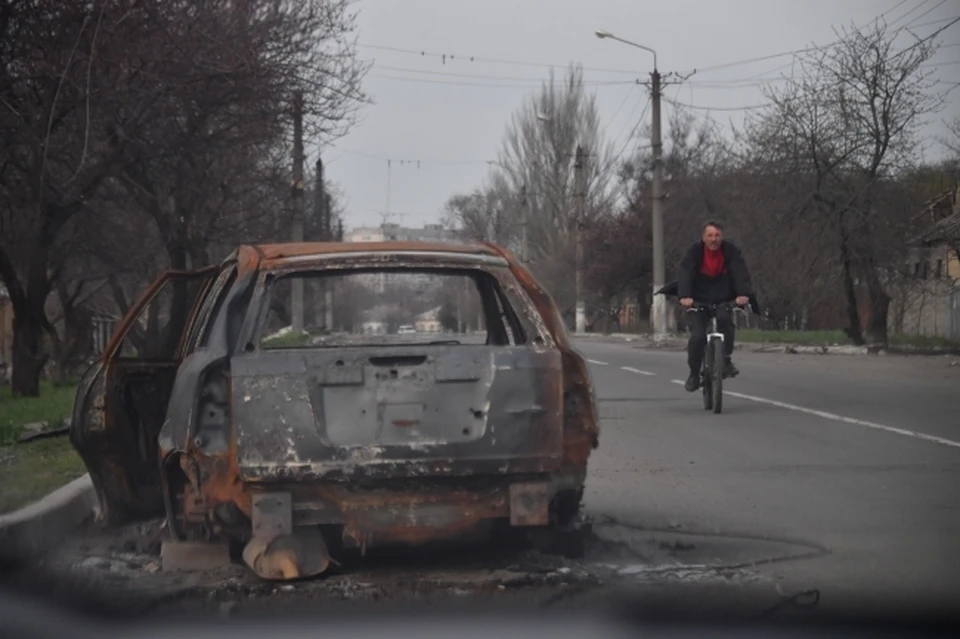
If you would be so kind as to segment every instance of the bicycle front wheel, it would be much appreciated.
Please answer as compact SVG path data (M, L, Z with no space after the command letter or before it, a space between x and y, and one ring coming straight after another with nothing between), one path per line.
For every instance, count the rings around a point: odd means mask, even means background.
M711 372L714 368L713 353L712 348L710 342L705 352L704 361L701 370L701 380L703 399L703 409L710 411L713 407L712 380L712 376Z
M712 406L714 413L719 414L722 410L722 385L725 365L724 348L723 340L716 339L711 345L713 364L711 368L711 382Z

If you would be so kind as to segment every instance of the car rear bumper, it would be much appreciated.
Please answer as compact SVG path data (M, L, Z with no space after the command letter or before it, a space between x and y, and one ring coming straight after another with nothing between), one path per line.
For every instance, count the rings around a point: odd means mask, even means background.
M550 525L554 517L554 505L558 495L580 494L582 478L570 476L533 475L507 475L429 482L391 481L371 483L365 486L349 483L328 482L285 484L245 483L243 491L248 498L243 509L251 537L273 537L292 534L298 529L333 526L341 529L344 546L362 548L395 544L418 545L467 537L491 521L501 520L517 527L537 527ZM213 508L213 514L224 513L223 508ZM234 513L241 507L235 504L229 507Z

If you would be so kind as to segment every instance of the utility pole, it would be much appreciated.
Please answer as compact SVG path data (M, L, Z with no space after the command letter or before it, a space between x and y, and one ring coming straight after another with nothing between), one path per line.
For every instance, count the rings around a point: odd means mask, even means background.
M314 215L319 224L321 241L329 241L328 234L328 230L329 224L326 218L325 204L324 177L324 169L322 161L319 157L315 165L315 181Z
M656 67L651 74L652 84L652 150L653 162L652 207L653 279L652 293L658 290L664 285L665 273L665 264L663 226L663 175L661 125L661 77ZM651 321L655 340L662 339L666 333L666 305L663 295L652 295Z
M329 196L325 190L324 168L322 161L319 157L315 165L316 171L316 177L314 207L314 217L318 221L320 240L327 243L332 240L330 213ZM324 328L329 331L333 330L332 307L332 289L333 283L327 278L322 278L319 286L323 307Z
M303 196L304 182L303 116L303 95L299 91L294 94L293 111L294 135L292 198L293 217L292 230L292 241L296 243L304 242L304 200ZM304 329L304 301L303 278L294 277L291 283L291 304L292 330L297 333L302 333Z
M527 201L526 184L522 184L520 192L521 198L521 250L520 261L525 264L528 263L528 214Z
M661 78L658 68L656 51L647 46L621 38L605 30L597 30L594 35L601 39L612 39L643 50L653 54L652 91L652 137L651 142L653 158L652 211L653 277L651 293L663 287L665 276L665 254L663 232L663 204L664 200L662 166L661 110L660 106L662 86ZM650 310L651 322L655 339L660 340L667 333L667 323L666 304L663 296L652 295L652 305ZM680 80L684 81L693 73Z
M334 289L336 284L336 280L332 280L326 283L324 294L325 316L325 324L329 332L332 331L334 327L333 307L334 303ZM323 202L324 220L324 241L328 242L333 240L332 216L332 208L331 195L324 190Z
M392 171L392 167L391 160L387 158L387 177L386 200L386 215L390 216L391 175Z
M458 284L455 290L456 302L457 331L458 334L464 334L463 317L463 311L461 301L461 290L462 286Z
M585 211L586 182L585 177L584 155L582 146L578 144L575 156L575 247L576 254L575 261L575 298L576 302L575 319L575 333L585 333L585 304L583 299L582 284L583 251L582 234Z

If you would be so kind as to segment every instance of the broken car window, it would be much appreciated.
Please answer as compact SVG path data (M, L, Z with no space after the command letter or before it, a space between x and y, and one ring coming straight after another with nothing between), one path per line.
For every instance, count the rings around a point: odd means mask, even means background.
M261 331L260 346L269 349L314 346L469 344L477 345L518 343L505 324L506 319L495 278L483 272L428 270L362 271L331 274L295 274L279 278L270 285L267 319ZM291 311L294 287L302 284L303 306L302 328L295 329ZM481 285L494 294L481 296ZM488 328L488 321L497 321L499 325Z
M142 310L121 343L119 357L125 359L176 360L178 348L191 318L191 312L198 295L208 281L205 276L184 275L173 277L165 282L162 287Z

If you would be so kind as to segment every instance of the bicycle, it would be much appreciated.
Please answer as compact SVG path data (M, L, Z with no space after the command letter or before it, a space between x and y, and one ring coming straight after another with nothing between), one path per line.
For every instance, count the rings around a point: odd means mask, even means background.
M705 410L712 410L716 414L722 413L722 389L726 359L724 352L724 335L718 330L716 314L716 310L722 310L746 312L741 308L732 303L710 304L695 303L693 307L686 309L686 312L711 312L710 323L707 330L707 347L705 351L700 376L700 381L703 392L703 404Z

